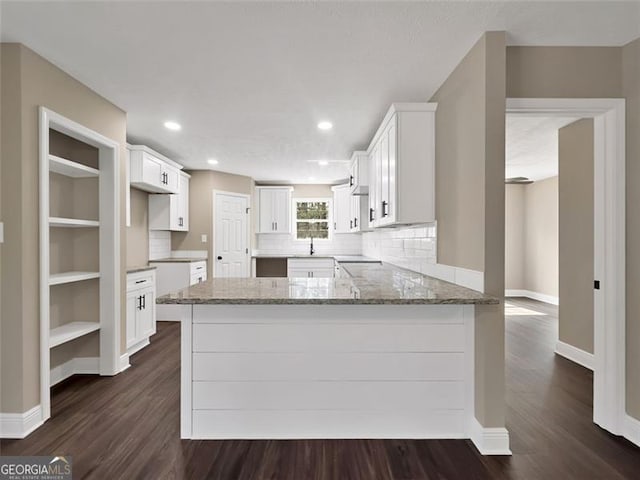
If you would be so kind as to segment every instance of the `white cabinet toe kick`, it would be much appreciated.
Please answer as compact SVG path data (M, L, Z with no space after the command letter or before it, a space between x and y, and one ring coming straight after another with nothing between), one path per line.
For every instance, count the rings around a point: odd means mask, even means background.
M474 305L256 305L196 304L182 306L181 437L187 439L248 439L405 438L419 439L470 438L478 424L474 417Z

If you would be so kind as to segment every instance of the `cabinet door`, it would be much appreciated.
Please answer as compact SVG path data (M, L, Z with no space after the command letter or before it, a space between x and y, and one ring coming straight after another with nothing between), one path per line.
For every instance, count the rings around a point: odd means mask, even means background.
M379 188L378 207L379 214L377 217L379 226L388 223L389 193L389 149L388 132L386 128L381 135L380 144L380 154L378 166L378 176Z
M163 181L163 171L161 162L148 154L144 153L142 159L142 178L143 182L161 188L165 188Z
M351 195L350 200L350 210L349 208L350 215L350 232L358 232L360 228L361 219L360 218L360 207L361 197L356 195Z
M176 224L179 231L189 231L189 177L180 174L179 183L179 191L177 195L177 215Z
M168 190L173 193L179 193L179 179L180 175L178 169L168 166L165 163L163 170L163 172L165 175L164 187Z
M147 291L139 294L142 296L142 308L138 310L137 325L137 333L136 335L138 342L152 335L154 330L153 319L153 308L155 300L152 291Z
M136 343L136 321L138 306L138 300L139 296L136 292L136 294L127 295L126 300L126 347L128 348Z
M353 190L358 184L359 186L358 171L358 158L356 157L351 163L350 169L349 184L350 190Z
M396 118L394 117L390 122L386 136L388 140L388 155L387 159L388 167L388 180L386 201L388 202L387 209L386 223L393 223L396 219L397 203L396 201L397 197L396 193L397 183L397 133Z
M290 191L287 189L278 189L273 191L273 206L274 232L281 233L290 233L291 213Z
M346 185L332 189L334 193L333 198L333 211L334 233L346 233L350 232L350 201L351 197L350 192L350 187L347 185Z
M258 233L271 233L274 231L275 225L273 217L274 206L273 197L273 190L267 189L260 189L258 196L259 203L258 228Z
M378 218L378 199L380 186L378 180L378 173L380 157L380 142L378 142L371 151L371 155L369 159L369 204L368 217L370 225L377 226Z

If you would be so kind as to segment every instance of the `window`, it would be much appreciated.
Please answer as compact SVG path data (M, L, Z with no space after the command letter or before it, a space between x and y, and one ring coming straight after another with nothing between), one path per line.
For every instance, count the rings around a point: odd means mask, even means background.
M329 239L329 230L330 220L329 216L330 208L330 199L301 199L295 201L295 223L296 239Z

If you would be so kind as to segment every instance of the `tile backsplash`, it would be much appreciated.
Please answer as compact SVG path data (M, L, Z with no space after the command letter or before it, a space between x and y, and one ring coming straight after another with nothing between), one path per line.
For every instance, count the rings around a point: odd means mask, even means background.
M381 229L362 234L362 254L374 258L408 269L422 273L430 271L437 262L436 253L437 232L436 223L428 224L403 228Z
M289 234L256 234L257 240L255 253L264 254L305 254L309 252L309 240L295 240L293 236ZM316 254L345 255L358 255L362 254L362 235L358 234L333 234L332 239L328 240L314 240L314 249Z
M149 260L156 260L171 257L171 232L167 231L149 230Z

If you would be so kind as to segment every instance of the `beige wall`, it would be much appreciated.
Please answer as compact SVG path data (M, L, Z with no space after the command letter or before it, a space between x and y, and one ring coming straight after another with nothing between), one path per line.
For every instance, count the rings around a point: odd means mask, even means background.
M131 187L130 211L131 225L126 228L127 251L126 252L126 263L127 267L133 267L147 264L149 259L149 242L148 219L148 193Z
M298 185L293 185L294 188L292 196L294 198L333 198L333 192L331 189L331 185L311 184L300 184Z
M558 137L559 150L559 244L561 253L559 264L560 297L559 314L559 340L593 354L594 321L593 298L594 263L594 150L593 146L594 134L594 124L592 119L582 119L560 129Z
M525 231L525 224L524 220L525 210L525 185L510 184L505 186L505 290L518 290L525 289L524 272L525 258L524 253Z
M122 345L124 345L125 273L124 179L124 167L127 114L24 46L16 44L1 44L3 136L1 140L2 164L2 206L11 205L11 209L4 208L2 214L5 225L5 242L2 248L2 324L1 353L2 369L0 409L3 413L25 412L39 403L39 289L38 140L38 106L42 105L112 139L121 145L121 251Z
M438 224L438 263L483 271L485 291L500 298L504 295L504 166L506 45L504 32L488 32L478 41L432 98L438 105L436 118L436 213ZM501 301L501 305L476 307L475 354L475 415L479 422L486 427L504 427L504 308Z
M626 111L627 115L626 134L626 194L627 198L626 207L626 293L627 327L626 331L627 345L627 412L637 418L640 418L640 377L637 373L637 367L640 363L640 296L637 292L640 288L640 232L640 217L637 211L640 204L640 38L622 48L623 64L623 94L626 98Z
M640 419L640 378L635 374L634 366L640 364L640 299L636 293L640 286L640 253L636 247L640 242L640 221L635 214L640 200L639 184L640 180L640 137L637 133L640 129L640 38L621 48L581 47L507 47L507 97L622 98L626 99L626 182L627 187L626 194L626 280L627 372L627 412Z
M214 240L212 236L213 220L213 190L253 195L254 180L249 177L214 171L190 171L191 176L189 198L189 232L172 232L172 250L208 250L208 267L209 275L212 276L213 268L213 256ZM208 239L207 243L201 243L201 234L206 234ZM251 222L252 232L254 221L253 216Z

